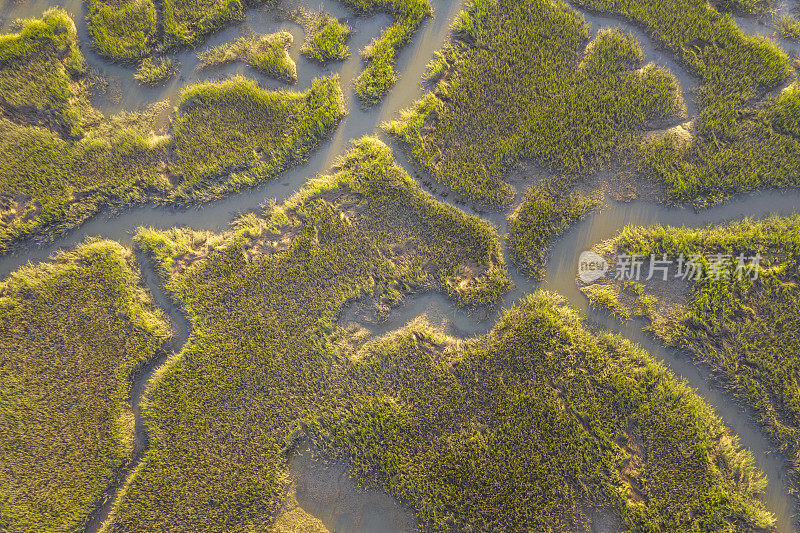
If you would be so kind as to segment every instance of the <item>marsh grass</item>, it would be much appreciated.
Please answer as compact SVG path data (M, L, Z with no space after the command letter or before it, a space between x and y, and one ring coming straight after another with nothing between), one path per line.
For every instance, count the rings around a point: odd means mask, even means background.
M397 52L408 43L423 21L433 14L433 9L428 0L341 0L348 6L361 16L366 16L379 12L385 12L396 18L396 22L368 45L361 53L366 63L365 71L356 79L356 91L364 106L373 106L380 102L396 82L397 78L394 68Z
M156 59L148 57L140 63L139 67L134 77L140 84L154 86L165 83L174 76L178 69L177 63L172 59L168 57L163 57Z
M768 109L766 115L772 126L779 131L791 135L796 139L800 139L800 83L795 82L780 93Z
M155 3L151 0L136 0L131 2L116 0L107 1L101 0L89 0L87 20L92 45L99 54L121 61L130 61L139 59L147 55L156 44L157 24L157 17Z
M456 41L435 58L429 69L429 77L439 80L436 88L399 119L386 125L389 131L408 144L415 158L440 182L483 203L502 205L510 203L514 191L501 179L509 165L525 157L552 167L555 172L574 174L596 169L626 140L636 136L658 120L685 114L678 84L670 73L651 64L642 66L642 52L632 35L605 29L587 46L588 24L561 1L527 0L521 2L477 0L456 20L454 36Z
M162 176L162 167L166 154L166 144L163 139L152 138L147 128L148 120L139 115L130 124L122 116L110 123L120 127L90 133L76 141L66 141L51 131L42 127L18 125L0 117L0 150L4 155L0 162L0 250L5 250L27 237L43 238L61 233L83 222L104 206L111 204L122 205L146 200L149 193L166 195L170 186Z
M346 59L349 55L349 49L346 43L353 31L351 27L346 24L340 22L332 16L326 13L320 13L310 19L305 26L306 36L300 52L309 59L323 65L333 61L340 61Z
M163 0L164 20L164 42L166 46L196 46L207 35L233 22L244 20L246 3L241 0Z
M667 344L686 350L698 360L710 365L731 391L744 398L755 410L762 424L779 445L797 473L800 468L800 390L797 385L797 376L800 371L800 352L796 349L800 338L800 295L798 291L800 252L800 217L775 217L759 221L748 220L696 230L660 226L644 227L628 227L602 246L601 253L612 253L616 251L660 256L665 253L671 256L698 254L705 256L720 253L734 255L734 267L739 253L749 257L759 253L764 257L757 281L750 281L747 276L740 282L733 271L729 272L730 279L702 279L693 283L692 295L673 318L648 315L653 332ZM654 295L658 301L663 295Z
M539 291L522 299L487 335L462 342L445 336L419 319L400 330L368 344L351 357L350 374L366 390L346 399L300 425L316 444L334 455L349 459L364 482L379 483L415 510L425 531L580 531L597 530L658 531L733 530L768 527L774 520L757 499L766 482L753 464L751 453L742 449L700 397L637 347L611 334L584 330L576 311L566 307L561 296Z
M4 400L0 415L0 454L3 458L0 481L0 528L9 531L79 531L110 480L131 457L134 437L134 417L127 402L131 375L142 365L156 356L172 334L163 314L154 309L150 295L143 291L131 252L112 241L88 241L72 251L59 254L52 261L20 269L0 283L0 394Z
M723 12L730 12L761 16L771 14L776 11L776 0L720 0L712 4Z
M238 78L221 83L206 83L186 89L171 132L164 129L164 117L171 116L164 101L143 110L106 117L90 105L86 84L84 60L77 46L75 26L65 12L51 8L41 18L23 21L18 32L0 36L0 154L0 254L29 237L43 241L74 227L107 206L118 207L148 201L176 203L201 202L242 187L255 184L302 160L335 126L346 110L336 76L314 81L306 93L264 91L253 82ZM172 70L169 58L158 62L146 61L139 77L152 82Z
M438 203L396 165L387 146L370 137L356 142L330 175L315 179L283 204L270 207L264 215L246 214L224 235L178 228L164 232L142 227L136 242L154 257L160 271L169 277L165 284L188 313L194 332L182 353L154 380L146 409L152 447L127 488L106 531L228 531L246 529L253 523L267 524L285 492L284 460L280 453L297 420L338 398L345 398L360 385L345 379L346 362L338 353L336 320L344 303L367 293L380 305L394 305L408 292L429 288L444 290L463 303L493 303L508 285L497 233L491 226L452 207ZM474 266L473 275L467 275L462 265Z
M550 183L544 183L531 188L526 194L524 200L508 217L509 229L508 241L514 261L528 275L538 280L543 279L548 249L551 242L598 205L598 199L575 193L564 194L564 190L569 188L568 179L557 180Z
M207 67L215 66L234 61L241 61L253 67L262 74L293 84L297 82L297 74L295 62L290 57L288 50L293 41L292 35L286 31L271 34L242 37L233 42L208 49L198 55L202 66Z
M57 131L66 137L78 137L83 133L82 109L89 106L88 98L79 80L85 73L85 62L78 48L76 27L68 14L61 9L53 8L44 12L41 19L20 20L18 33L0 35L0 103L5 115L45 125Z
M791 71L787 55L766 38L746 36L727 15L723 15L703 0L685 0L662 2L658 0L578 0L578 4L596 10L618 13L644 26L665 46L677 53L689 70L700 76L702 83L700 94L701 113L695 124L697 135L688 146L671 136L646 143L643 150L643 168L647 174L666 185L670 201L678 203L690 202L703 206L721 201L734 193L769 187L797 186L800 182L796 158L797 138L775 129L764 117L764 108L772 105L773 97L762 101L764 94L786 80Z
M785 38L796 40L800 39L800 20L798 20L797 16L789 14L784 14L776 21L776 29L779 35Z
M676 203L690 202L697 206L702 207L717 203L736 193L766 188L797 186L800 182L800 160L794 155L800 152L798 86L796 82L785 90L767 100L760 108L747 111L743 118L726 131L726 140L699 137L688 143L677 135L669 134L647 141L642 147L640 164L645 174L666 184L669 201Z
M302 160L330 133L345 113L343 98L337 74L329 77L315 80L305 93L265 90L246 78L236 77L217 83L208 82L185 89L173 125L173 145L174 163L169 170L181 180L170 195L177 201L203 201L246 186L252 186Z

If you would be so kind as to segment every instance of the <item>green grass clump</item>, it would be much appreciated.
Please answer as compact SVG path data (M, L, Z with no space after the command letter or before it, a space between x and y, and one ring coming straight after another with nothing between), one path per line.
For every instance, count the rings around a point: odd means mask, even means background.
M632 317L632 313L629 307L622 302L620 298L620 293L619 288L603 286L596 289L588 292L587 297L592 308L605 309L619 320L624 322Z
M14 117L17 121L45 125L68 137L79 137L83 131L83 108L88 107L88 98L79 80L85 73L85 63L78 47L75 25L67 13L56 7L44 12L41 19L31 19L20 21L20 30L16 33L0 35L0 106L6 116Z
M197 45L207 35L233 22L244 20L246 2L239 0L163 0L165 43L168 46Z
M562 297L539 291L522 299L488 335L463 342L447 338L420 320L363 348L352 358L350 373L366 390L307 420L308 430L316 444L350 460L362 478L379 483L415 510L425 531L736 531L768 527L774 520L757 499L766 484L748 452L742 449L700 397L637 347L612 334L586 331L575 311L565 307Z
M352 33L352 29L348 25L341 23L335 18L325 12L311 20L308 26L305 40L300 50L301 54L314 61L323 64L333 61L343 60L349 56L349 49L346 43Z
M530 189L517 209L508 217L509 227L509 243L515 263L523 269L529 276L539 280L543 279L549 243L564 232L574 223L582 218L597 205L598 200L575 193L566 195L554 190L555 184L542 184Z
M176 199L205 200L245 186L251 186L302 160L334 128L345 112L338 76L315 80L310 89L303 93L262 90L256 83L238 76L220 83L203 83L184 90L176 117L173 123L174 161L170 171L182 180L171 194Z
M0 395L3 399L0 414L0 457L0 528L6 531L79 531L108 484L133 453L134 419L128 401L130 379L139 367L154 357L172 334L164 317L153 308L151 298L142 288L131 252L111 241L90 241L69 252L58 255L52 262L22 268L0 283Z
M785 38L795 40L800 39L800 21L795 15L785 14L780 17L776 23L776 27L778 34Z
M796 139L800 138L800 83L796 82L780 93L768 110L767 115L773 127L779 131L791 135Z
M800 468L800 389L796 380L800 370L800 353L797 348L800 337L800 216L785 218L775 217L759 221L748 220L699 230L659 226L627 228L604 246L604 251L676 256L682 252L687 257L695 253L709 258L718 253L734 256L726 279L708 275L708 260L701 280L693 282L691 296L671 319L652 315L651 330L668 344L682 348L714 369L731 390L740 395L755 409L762 423L778 444L795 469ZM749 274L739 280L735 270L740 253L750 258L757 253L763 256L761 269L757 280L751 282Z
M755 15L765 15L775 11L775 0L720 0L713 5L724 12L734 12Z
M156 8L152 0L136 0L132 2L116 0L89 0L87 20L93 47L100 54L118 60L126 61L139 59L147 55L155 45L157 25Z
M439 181L483 203L502 204L510 202L514 191L501 179L506 167L522 158L533 158L566 173L592 171L612 155L621 142L642 132L654 120L684 113L678 85L672 74L651 64L639 69L643 55L633 36L614 30L604 30L583 49L588 35L588 24L563 2L542 0L476 0L457 21L455 33L459 45L440 56L432 74L447 72L435 89L399 120L388 125L390 131L409 144L416 159Z
M242 531L256 524L267 526L285 491L285 466L280 451L297 420L338 398L346 398L358 386L345 376L347 360L339 355L335 324L344 302L367 293L381 303L395 302L408 292L426 287L439 288L466 302L494 302L508 284L497 233L489 224L435 200L416 185L393 160L389 149L374 138L360 139L340 161L333 174L315 180L281 206L274 206L262 217L252 214L241 218L232 230L221 235L177 229L164 232L141 228L137 243L155 257L161 271L169 276L166 285L187 311L194 333L178 358L154 380L146 409L152 448L128 485L106 531ZM467 276L465 265L474 270Z
M258 35L238 38L235 42L218 46L203 52L198 56L203 67L214 66L234 61L241 61L253 67L261 73L290 83L296 83L297 79L296 65L289 55L288 50L293 41L292 35L287 32L279 32L274 34Z
M432 15L433 9L428 0L343 0L343 3L353 9L357 14L366 16L382 10L395 17L396 22L363 50L362 55L367 63L365 70L356 80L356 91L363 105L370 106L379 103L398 79L394 70L395 57L399 50L408 43L424 19Z
M165 57L154 59L147 57L140 65L133 77L141 84L155 86L165 82L174 76L177 71L177 65L175 61L169 57Z

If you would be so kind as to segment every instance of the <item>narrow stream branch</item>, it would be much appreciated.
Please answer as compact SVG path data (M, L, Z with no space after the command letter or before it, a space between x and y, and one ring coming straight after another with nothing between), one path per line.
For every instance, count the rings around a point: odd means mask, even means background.
M145 394L153 376L166 362L171 355L180 353L188 340L192 326L186 316L167 293L160 275L153 269L153 260L140 250L136 249L135 255L143 283L152 297L155 306L163 311L173 333L171 340L155 357L136 371L132 377L129 392L129 403L133 413L135 422L133 451L130 460L111 481L87 520L85 531L91 533L99 531L115 506L121 494L122 489L143 460L149 445L144 409L146 400Z

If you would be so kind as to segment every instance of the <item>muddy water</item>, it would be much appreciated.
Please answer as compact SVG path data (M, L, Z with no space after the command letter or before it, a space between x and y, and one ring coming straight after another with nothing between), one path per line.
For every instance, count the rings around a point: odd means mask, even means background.
M304 511L320 520L330 532L367 533L398 533L418 530L418 525L412 512L408 509L399 506L395 500L380 489L362 487L357 484L348 465L339 461L332 461L319 456L311 449L305 447L292 455L289 460L289 473L292 480L292 491L297 503Z
M360 109L352 83L363 67L357 52L392 22L387 16L358 19L336 2L325 0L312 6L346 19L357 32L350 42L352 54L346 61L322 68L298 56L304 31L295 23L275 21L274 14L255 9L249 11L245 22L211 36L198 50L185 50L169 54L181 63L180 75L163 88L143 88L133 82L133 68L118 66L94 54L88 44L84 5L78 0L69 0L64 7L75 17L84 53L92 70L107 78L110 89L94 98L94 104L106 113L133 109L163 99L176 103L180 90L189 83L241 73L259 80L265 87L288 87L237 63L215 70L197 71L196 52L234 39L247 32L290 31L296 40L290 52L298 67L298 90L307 87L315 76L339 72L350 112L328 141L303 164L260 186L195 209L143 206L100 215L49 245L23 248L17 253L0 257L0 278L29 261L41 261L59 249L72 247L88 236L102 236L130 245L136 228L142 224L164 229L180 225L222 231L237 214L257 208L265 198L274 198L279 202L298 190L310 176L327 171L351 140L378 132L378 125L412 104L423 93L419 81L429 57L442 45L461 3L435 0L436 17L424 23L413 41L400 54L396 70L402 77L382 104L369 110ZM513 286L500 307L510 307L523 296L540 287L561 293L591 320L640 344L698 391L711 404L729 428L753 451L759 466L770 478L765 499L768 507L777 516L780 532L792 531L793 502L788 497L787 467L747 410L711 383L708 370L694 365L687 356L663 348L641 331L641 323L632 322L622 326L601 313L591 312L574 282L578 253L612 236L626 224L662 223L697 227L750 216L761 217L774 213L787 214L798 212L800 193L767 192L735 198L724 206L699 213L640 202L610 203L571 229L553 248L544 284L531 282L508 263ZM406 511L375 493L355 487L339 465L335 475L324 474L332 465L299 455L290 461L290 469L298 478L298 502L334 531L391 531L381 519L406 516ZM387 333L423 313L452 334L463 338L487 332L497 321L499 310L466 310L458 308L443 294L429 293L409 297L384 323L363 323L375 335ZM687 102L689 119L697 115L696 94L698 80L683 70L672 53L662 50L645 32L619 19L583 12L594 36L600 27L618 27L634 34L640 42L646 59L673 71L680 83ZM176 333L174 349L179 351L191 332L188 322L159 287L159 280L146 259L139 256L145 282L153 294L157 305L167 311ZM5 29L13 18L39 15L52 1L14 2L0 2L0 29ZM146 437L138 407L144 386L153 369L146 370L133 385L131 398L137 417L137 446L144 446ZM507 234L506 212L484 212L443 197L439 199L494 223L502 235ZM748 33L770 34L772 30L761 19L736 17ZM343 322L360 319L356 303L343 312ZM393 146L399 160L411 175L416 175L402 153ZM321 503L317 493L322 490L336 496ZM104 516L114 498L98 509L97 519ZM788 51L798 44L778 41ZM382 510L376 514L364 510L372 506ZM530 175L528 184L543 176ZM525 182L515 184L521 194ZM362 509L357 520L352 509Z

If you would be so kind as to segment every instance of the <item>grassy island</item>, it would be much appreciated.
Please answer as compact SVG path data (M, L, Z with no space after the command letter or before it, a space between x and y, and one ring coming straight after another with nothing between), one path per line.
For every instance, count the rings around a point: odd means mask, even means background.
M364 106L371 106L380 102L395 83L397 78L394 68L396 54L404 45L408 43L423 21L433 13L433 9L428 0L342 0L344 4L350 7L359 15L366 16L378 12L386 12L396 18L396 22L370 44L361 52L366 64L365 71L356 79L356 90Z
M289 55L288 50L293 41L292 35L287 32L279 32L274 34L258 35L238 38L235 42L211 48L198 55L203 67L215 66L234 61L241 61L253 67L262 74L290 83L297 83L296 65Z
M306 25L306 38L301 48L301 53L308 58L321 64L325 64L329 62L343 60L349 56L349 49L346 42L351 35L353 30L347 25L342 23L327 13L321 13L311 17Z

